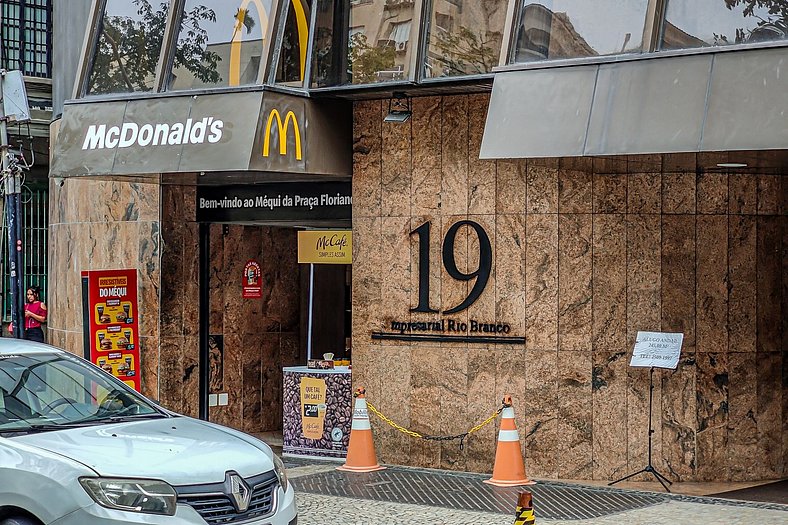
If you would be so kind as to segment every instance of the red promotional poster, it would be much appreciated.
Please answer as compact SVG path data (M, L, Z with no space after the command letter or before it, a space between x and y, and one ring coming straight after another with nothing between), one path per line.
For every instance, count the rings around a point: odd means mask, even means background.
M138 326L137 269L123 269L82 272L88 276L90 348L90 360L95 364L137 390L141 390L139 335Z
M262 298L261 277L261 269L260 264L253 260L249 260L245 265L242 279L243 285L242 298Z

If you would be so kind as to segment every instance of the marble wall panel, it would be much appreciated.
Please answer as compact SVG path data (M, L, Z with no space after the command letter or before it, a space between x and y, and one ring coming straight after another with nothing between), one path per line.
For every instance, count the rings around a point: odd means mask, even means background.
M221 334L224 330L224 290L227 284L223 270L224 252L224 237L222 233L224 226L220 224L210 224L209 231L210 271L211 279L209 297L210 314L209 327L209 334Z
M486 348L477 348L471 347L468 352L468 372L467 379L468 405L467 409L468 421L468 428L487 419L499 405L501 398L497 395L495 386L497 379L496 349L491 346ZM468 437L465 442L466 464L467 470L474 472L488 472L492 466L491 458L495 456L496 430L494 424L490 424Z
M558 343L558 216L553 214L526 215L526 277L525 282L526 345L529 350L557 350Z
M758 455L763 459L762 469L758 473L760 479L775 479L781 477L783 464L781 432L783 428L782 413L782 390L774 386L782 384L782 352L773 352L759 351L756 355L757 383L757 412L756 421L758 445Z
M593 216L589 214L560 214L559 219L558 246L558 308L559 312L558 325L558 348L562 351L583 351L590 352L592 348L592 235Z
M669 479L679 481L692 479L696 476L697 460L696 446L697 412L697 395L695 354L683 351L677 368L673 373L668 372L663 376L662 389L662 449L666 467L666 474Z
M626 415L627 421L627 472L632 473L639 471L648 464L649 395L650 386L649 369L632 367L627 367L627 374ZM665 463L663 458L662 417L662 392L661 379L664 374L671 371L654 369L651 415L652 435L652 463L661 474L666 472ZM634 477L633 481L653 481L653 475L644 473Z
M627 183L628 181L626 173L595 173L593 179L593 205L594 213L626 213L627 209Z
M700 173L697 177L697 210L699 214L726 214L728 211L728 173Z
M159 373L159 401L164 407L177 412L182 412L184 405L184 398L182 394L183 362L181 351L184 344L184 340L183 336L168 336L161 337L160 342Z
M780 196L781 183L780 179L785 176L775 175L759 174L757 177L757 215L778 215L781 203L781 194Z
M593 220L593 296L592 300L593 320L593 335L594 349L609 352L620 351L625 348L626 338L626 224L624 215L596 214Z
M379 214L382 202L382 121L381 116L383 104L379 99L371 101L361 101L354 104L353 182L352 180L353 213L354 217L366 217Z
M410 195L411 189L412 158L411 151L411 130L412 120L402 123L383 123L381 128L382 140L381 195L381 212L383 216L399 217L410 216L411 199L402 197ZM380 117L381 122L388 113L388 106L383 106Z
M593 471L592 464L592 430L593 426L592 381L593 360L591 352L559 352L557 365L558 373L558 454L558 468L557 477L564 479L591 479Z
M526 213L537 214L558 213L558 171L557 167L540 165L535 159L527 163L526 172L526 194L527 198L526 203Z
M781 305L782 283L782 259L783 254L782 245L783 237L780 230L780 222L778 218L773 216L759 216L757 220L757 305L756 309L757 317L757 351L774 352L782 350L782 318L787 312L782 312Z
M495 279L491 284L494 288L496 296L496 318L511 325L513 335L525 336L525 273L526 231L525 216L517 214L511 215L500 214L496 216L494 264L496 269Z
M467 388L469 369L468 352L458 344L444 344L442 350L444 359L441 373L439 377L440 421L440 435L455 435L465 432L469 429L468 402L468 392ZM467 455L461 450L456 442L442 442L440 454L440 468L455 470L465 470L467 466Z
M414 139L411 147L412 159L411 191L410 195L411 211L414 216L427 215L434 215L439 212L441 201L441 97L417 97L412 99L412 109L411 128ZM366 214L377 212L375 208L363 211ZM355 200L353 208L355 216L356 205Z
M731 173L729 176L729 213L734 214L755 214L757 211L757 178L749 174L737 174Z
M638 331L659 331L661 324L661 254L662 234L660 217L656 215L633 215L627 215L627 295L626 299L627 313L626 347L632 349Z
M559 171L558 189L559 201L559 213L591 213L593 208L593 174L589 171L585 171L569 170L562 167Z
M242 413L243 417L242 428L245 432L262 432L264 427L262 423L262 380L263 370L262 359L264 346L279 345L279 335L274 333L272 338L269 334L248 336L244 338L244 343L241 392Z
M381 219L382 225L382 234L380 242L380 256L387 263L381 266L381 298L385 308L383 319L387 325L392 321L410 321L411 298L410 261L411 257L410 224L410 217L385 217Z
M288 331L297 331L299 315L301 283L299 277L299 271L307 268L299 265L297 261L297 232L289 228L260 228L259 261L261 265L261 277L263 284L263 297L259 300L262 316L259 321L264 330L269 332Z
M158 336L140 336L140 369L142 393L152 399L156 400L160 399L159 384L160 358L160 346Z
M696 313L697 351L702 352L726 352L728 348L728 230L728 215L698 215L697 220L697 236L696 251L697 257L696 280Z
M694 171L692 172L666 172L662 174L662 212L668 214L693 214L696 210L696 176Z
M139 313L139 330L142 335L151 335L158 338L159 330L160 308L159 292L161 279L160 254L161 238L160 233L161 229L159 221L147 221L139 224L138 296L139 304L144 306Z
M627 173L659 173L662 171L663 159L664 155L660 154L643 154L641 155L631 155L627 156Z
M668 172L679 172L677 171L695 172L698 164L696 153L674 153L662 155L663 159L662 164L662 170Z
M471 293L473 288L477 286L482 290L481 294L467 309L468 318L479 323L495 323L499 322L496 316L496 298L495 289L496 277L495 257L489 261L489 277L485 285L480 280L481 276L469 282L468 293ZM472 229L468 227L468 262L465 272L470 274L482 270L480 236ZM469 215L468 219L480 225L486 235L493 255L496 251L496 226L495 217L491 215ZM487 344L477 344L475 345L485 347ZM474 342L469 344L473 346Z
M184 414L192 417L199 417L199 338L196 336L186 336L183 338L182 357L182 363L183 375L181 381L182 385L183 411Z
M367 398L384 414L406 428L411 428L410 404L402 402L407 396L411 388L411 348L408 344L380 346L377 350L377 357L381 369L389 371L382 379L379 392L368 391ZM382 431L376 434L376 441L379 445L379 461L390 463L399 463L410 456L410 448L415 439L385 424Z
M529 366L532 371L537 369L537 364L529 365L529 361L539 358L540 354L530 352L525 349L524 345L495 345L495 381L490 387L494 390L496 403L492 406L497 409L506 395L512 395L515 412L515 422L521 441L521 447L524 447L524 438L527 432L527 417L531 415L529 405L534 400L529 398L528 387L536 388L536 384L529 384L530 377L526 374ZM500 419L495 424L495 436L497 440L497 431L500 425ZM492 472L492 463L485 471ZM531 419L532 424L536 423L537 419ZM532 406L536 406L535 402Z
M160 328L162 335L166 336L183 335L183 311L185 299L181 285L184 274L183 269L184 260L183 253L185 227L184 223L173 223L169 225L165 224L162 230L161 271L162 280L161 297Z
M592 479L615 480L627 474L627 428L621 422L626 420L627 412L626 406L627 396L627 353L622 349L605 350L601 349L593 351L592 385L593 420L592 435Z
M406 399L409 401L411 429L425 435L438 435L441 431L441 395L443 390L441 384L445 359L441 351L413 345L411 349L411 391ZM423 440L417 440L411 444L410 451L412 464L433 468L438 468L441 464L441 446L439 442ZM353 378L355 387L357 365L356 350L354 349L354 365Z
M730 464L728 460L729 422L729 368L727 353L708 353L697 354L697 374L696 378L697 398L697 433L696 437L697 457L697 468L696 479L708 481L726 480L730 479Z
M755 218L741 215L729 215L728 262L729 266L728 303L729 351L734 352L742 352L755 351L756 345L757 317L756 313L758 284L757 277L757 231Z
M629 213L642 214L657 214L661 212L662 201L661 196L661 173L657 172L648 172L644 173L630 173L627 178L627 210Z
M680 332L684 334L682 354L695 353L695 296L694 291L696 287L695 272L695 215L664 215L662 221L662 300L662 330L666 332Z
M592 158L593 164L593 172L599 174L623 174L628 172L629 168L628 156L601 156Z
M528 476L539 478L557 478L559 471L559 460L555 450L560 450L560 429L558 413L558 352L554 349L527 349L525 357L524 370L525 380L525 397L521 407L524 412L524 426L520 427L520 436L525 448L524 457Z
M355 350L356 345L369 340L371 332L383 330L383 325L381 303L381 289L382 283L381 276L383 259L381 251L382 223L380 218L354 217L353 222L353 258L354 264L353 268L351 296L353 345ZM354 350L354 359L357 357Z
M469 95L468 100L469 124L469 198L468 213L472 215L486 215L495 213L496 193L496 176L495 161L481 160L479 158L489 99L488 95Z
M463 96L444 97L442 101L441 138L442 148L441 171L441 214L446 215L465 215L468 211L469 184L468 175L469 143L468 138L468 96Z
M192 222L188 222L184 224L183 269L182 285L183 293L183 333L187 336L197 336L199 332L199 277L199 232L199 224Z
M728 422L728 445L727 452L731 479L738 480L754 480L759 479L764 466L764 458L760 454L758 448L758 402L756 356L754 352L732 352L728 353L728 401L729 405Z
M527 188L526 181L526 170L527 166L525 160L501 160L496 162L496 212L499 214L521 214L525 212Z

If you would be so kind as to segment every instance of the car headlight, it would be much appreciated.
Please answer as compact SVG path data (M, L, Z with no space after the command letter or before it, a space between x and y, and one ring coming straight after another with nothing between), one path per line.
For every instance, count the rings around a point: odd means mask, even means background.
M79 481L88 494L99 504L107 508L125 511L166 515L175 515L177 496L175 490L168 484L162 481L152 480L105 478L80 478Z
M273 457L274 461L274 469L280 484L282 486L283 492L286 492L288 487L288 481L284 465L282 461L278 456L274 455Z

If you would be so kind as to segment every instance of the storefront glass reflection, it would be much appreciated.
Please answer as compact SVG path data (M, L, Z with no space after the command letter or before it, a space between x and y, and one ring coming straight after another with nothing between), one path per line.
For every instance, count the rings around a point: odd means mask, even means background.
M143 92L151 91L154 87L156 68L159 58L169 2L152 0L107 0L106 5L101 21L99 37L92 60L87 89L88 94Z
M670 0L667 5L665 20L663 25L661 45L661 49L678 49L784 40L788 39L788 0Z
M523 0L519 14L513 59L516 63L549 59L560 59L641 52L643 33L647 9L648 0L540 0Z
M312 0L290 0L286 2L287 13L284 18L285 24L275 71L275 83L280 84L286 84L300 87L303 83L305 75L309 35L309 22L311 15Z
M181 19L172 73L169 84L170 89L176 90L220 86L233 86L257 83L269 22L272 0L187 0Z
M424 74L425 78L481 74L488 73L498 64L508 2L507 0L492 0L485 2L478 2L458 0L433 0L431 8L431 20Z
M323 87L350 84L368 84L395 81L409 80L412 53L416 53L418 30L415 19L415 0L330 0L319 3L316 21L313 61L312 87Z

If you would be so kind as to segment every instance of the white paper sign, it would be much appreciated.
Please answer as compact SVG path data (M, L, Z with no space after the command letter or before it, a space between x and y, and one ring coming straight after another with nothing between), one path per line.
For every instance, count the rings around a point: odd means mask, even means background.
M637 337L630 363L631 367L652 367L674 369L677 367L683 340L683 333L673 333L649 332L639 331Z

